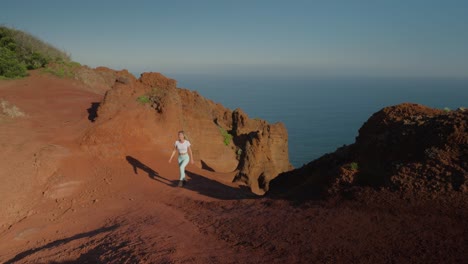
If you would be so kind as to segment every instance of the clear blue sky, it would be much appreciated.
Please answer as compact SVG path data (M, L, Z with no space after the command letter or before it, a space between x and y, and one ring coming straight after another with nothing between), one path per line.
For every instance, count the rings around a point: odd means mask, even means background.
M150 71L159 71L167 74L206 73L224 74L228 73L251 74L330 76L451 77L468 78L468 1L445 0L356 0L262 1L248 0L225 1L219 0L126 1L116 0L110 1L16 0L2 2L0 6L0 23L27 31L71 53L74 60L92 67L102 65L118 69L126 68L133 72Z

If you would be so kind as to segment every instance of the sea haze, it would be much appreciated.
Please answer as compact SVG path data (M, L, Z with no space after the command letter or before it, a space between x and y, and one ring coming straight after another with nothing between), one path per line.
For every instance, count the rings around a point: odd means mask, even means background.
M356 78L350 79L284 79L261 77L246 77L195 75L168 75L178 81L178 86L198 91L201 95L232 109L241 108L252 118L261 118L273 123L282 122L286 125L289 135L289 152L291 162L295 167L299 167L327 153L332 152L342 145L354 143L358 130L371 115L384 107L405 102L424 104L430 107L455 109L461 106L468 107L468 80L390 79L360 79Z

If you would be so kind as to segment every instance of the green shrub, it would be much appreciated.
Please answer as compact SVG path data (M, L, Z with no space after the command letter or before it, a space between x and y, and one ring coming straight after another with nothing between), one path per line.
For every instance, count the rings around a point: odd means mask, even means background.
M35 52L31 53L33 54L28 54L28 55L24 57L25 64L26 64L28 69L31 70L41 68L45 66L46 66L49 61L49 59L42 54Z
M149 103L150 101L150 99L148 95L143 95L141 96L140 96L136 99L139 103L144 104Z
M223 137L223 141L226 146L228 146L230 143L233 137L232 135L227 132L224 128L220 127L219 127L221 134Z
M3 47L0 47L0 76L2 76L6 78L14 78L27 76L27 71L26 66L22 63L20 63L15 55L15 53L7 48Z
M356 162L351 162L349 168L350 166L350 169L355 171L359 169L358 163Z
M67 62L65 61L61 61L59 62L49 63L42 71L42 72L47 73L49 73L61 78L68 77L66 78L71 78L75 76L75 69L81 66L79 63L71 61Z
M28 33L3 26L0 26L0 77L7 78L17 78L27 76L27 70L31 70L45 67L47 64L55 62L70 62L70 58L68 54L39 39ZM63 69L57 71L55 74L64 77L68 75L67 70Z
M452 110L448 107L445 107L443 110L446 112L450 112Z
M242 154L242 149L239 148L236 152L236 156L239 161Z
M68 63L69 67L74 68L78 68L82 66L79 62L71 61L69 62Z
M11 30L11 37L17 45L17 49L16 50L20 57L26 58L30 56L35 53L40 54L40 57L47 59L47 62L42 65L45 66L48 62L58 61L70 61L70 56L65 52L57 48L50 44L45 42L34 36L28 33L18 30L3 27L7 30Z

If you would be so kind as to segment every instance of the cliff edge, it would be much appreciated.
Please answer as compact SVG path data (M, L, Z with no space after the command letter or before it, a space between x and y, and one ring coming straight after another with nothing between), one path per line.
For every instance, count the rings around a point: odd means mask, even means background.
M82 146L100 157L112 157L123 156L131 149L161 149L167 152L169 157L178 130L184 130L192 144L194 157L199 166L205 169L218 172L238 172L232 180L248 185L255 194L262 194L268 190L269 182L279 174L292 169L288 155L288 137L286 128L282 123L270 124L263 120L251 119L241 109L231 110L203 97L194 91L178 88L175 80L166 77L159 73L143 73L139 79L124 71L107 74L115 77L114 83L98 107L95 123L82 139Z
M468 192L468 112L463 107L453 111L430 108L419 104L404 103L398 105L386 107L372 115L359 130L355 143L338 148L335 152L327 154L297 169L280 175L270 183L270 195L300 199L309 199L333 193L337 193L364 186L406 193L410 193L420 196L434 196Z

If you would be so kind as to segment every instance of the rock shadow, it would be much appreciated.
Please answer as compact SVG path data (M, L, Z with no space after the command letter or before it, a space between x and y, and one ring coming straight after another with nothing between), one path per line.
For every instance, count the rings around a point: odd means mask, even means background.
M201 163L202 169L213 172L214 172L216 171L205 162L206 161L201 160Z
M88 115L88 119L89 121L94 122L97 117L97 111L100 105L100 102L92 102L91 105L91 107L87 109Z
M229 186L223 184L219 182L205 177L196 173L190 171L186 171L186 176L189 178L183 188L196 192L202 195L222 200L238 200L251 198L260 198L251 192L249 187L245 186L240 186L240 188L236 188Z

